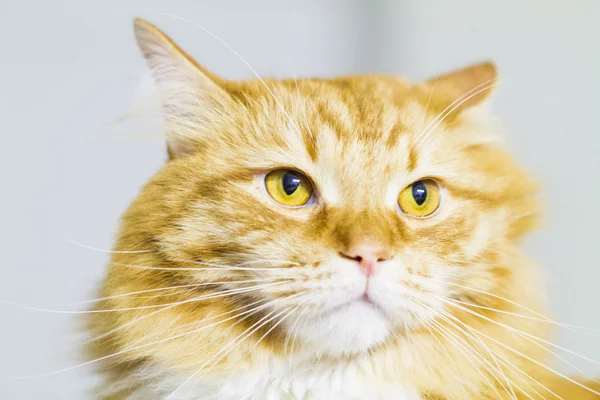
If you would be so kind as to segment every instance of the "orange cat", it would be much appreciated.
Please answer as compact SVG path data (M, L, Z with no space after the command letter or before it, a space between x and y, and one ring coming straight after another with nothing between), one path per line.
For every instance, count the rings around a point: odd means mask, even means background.
M162 100L169 159L126 211L99 302L90 321L93 357L102 359L106 382L98 395L101 399L213 399L217 400L308 399L367 399L372 400L598 398L598 387L561 377L550 368L549 335L552 321L545 318L537 268L523 257L519 241L535 226L539 209L536 185L491 135L485 102L497 81L495 66L485 62L417 85L393 76L357 76L328 79L226 81L205 70L148 22L136 20L136 38L154 76Z

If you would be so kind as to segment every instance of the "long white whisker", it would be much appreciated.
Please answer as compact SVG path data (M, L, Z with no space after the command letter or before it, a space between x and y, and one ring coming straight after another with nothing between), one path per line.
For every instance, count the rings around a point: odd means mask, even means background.
M443 335L443 333L435 326L437 325L441 328L445 328L447 332L454 335L458 339L465 343L466 347L461 344L458 340L451 340L449 337L445 336L450 342L452 344L457 348L473 366L475 368L488 384L491 389L497 394L499 398L503 398L502 397L496 388L496 385L492 384L488 378L475 364L467 354L469 355L483 367L495 377L493 373L485 365L478 357L465 347L471 348L465 341L460 338L448 329L442 325L435 321L431 321L431 327L439 333Z
M80 344L83 345L97 341L109 336L127 327L135 324L142 320L153 316L159 313L164 312L177 306L177 304L160 309L156 310L152 312L130 321L100 335L94 337ZM212 320L238 311L246 308L254 306L255 304L263 302L263 300L258 300L230 311L217 315L201 321L204 322ZM186 324L179 327L182 328L192 325L198 324L198 322L192 322L194 323ZM161 333L148 334L145 338L156 336Z
M432 278L427 278L430 280L435 282L449 285L461 288L492 297L502 300L508 303L518 307L535 315L547 321L547 322L557 324L555 325L581 330L600 333L600 330L568 324L558 322L553 320L542 314L524 306L516 302L504 297L488 292L482 290L459 284L451 282L440 280L436 280Z
M110 264L123 267L146 270L173 271L201 271L205 270L214 271L225 271L229 270L238 271L270 271L285 270L288 268L267 267L259 268L236 266L230 266L214 264L209 264L213 266L205 267L161 267L143 266L130 264L126 264L113 261ZM198 264L201 265L210 265L208 264Z
M533 317L521 314L480 305L455 299L452 299L452 301L468 306L486 310L491 311L498 313L539 322L547 323L565 327L570 328L582 329L583 328L573 326L566 324L560 323L552 320L548 318L541 318Z
M492 365L490 361L485 358L477 349L469 345L465 340L461 338L456 334L450 331L450 329L439 324L440 327L446 330L453 336L458 340L459 340L475 352L480 358L484 364L484 367L500 385L507 393L512 393L513 399L517 399L513 392L511 386L510 390L506 388L500 379L492 372L497 369ZM458 332L461 333L476 347L478 343L473 342L473 336L469 334L451 321L443 316L440 317L457 329ZM505 374L498 364L496 359L492 355L492 358L495 362L498 368L497 370L507 379ZM415 299L414 301L424 307L431 311L436 312L432 308L419 301ZM488 350L488 354L490 354L487 346L481 346ZM488 369L485 364L489 365Z
M125 349L116 352L111 354L88 361L72 366L61 369L56 371L34 375L27 376L13 377L8 378L8 380L18 380L33 379L51 376L66 372L112 358L151 346L152 346L182 337L187 336L221 324L247 314L256 312L267 307L272 304L284 302L302 293L298 293L280 299L276 299L255 308L214 323L202 327L194 330L169 337L164 339Z
M257 260L252 260L243 262L232 266L227 265L224 267L239 268L243 268L250 271L255 270L259 271L264 269L270 272L289 272L291 266L297 266L301 264L287 260L271 259L259 259ZM223 265L217 264L213 264L200 261L189 261L190 263L195 264L201 266L201 269L204 269L204 266L213 267L223 267ZM268 267L247 267L250 265L256 265L254 264L264 265L268 265Z
M220 354L225 350L228 349L223 356L216 360L213 366L235 348L231 346L239 344L263 326L265 325L282 314L288 311L290 306L279 313L261 323L266 318L275 312L275 310L272 311L232 340L229 344L225 346L214 355L197 370L164 399L169 400L191 380L208 365ZM201 375L205 375L213 367L211 367ZM238 339L244 335L244 338Z
M283 282L278 282L261 285L256 285L249 288L235 289L227 290L213 294L199 296L194 298L172 303L160 304L144 306L108 309L92 310L83 311L77 310L56 310L40 308L25 305L10 301L0 300L0 304L10 305L29 310L34 311L63 314L87 314L104 313L128 311L159 308L174 305L179 305L209 299L244 293L259 290L266 287L274 286L291 282L289 281L281 281Z
M441 342L435 334L427 323L421 318L415 315L417 319L421 324L423 326L429 331L432 337L436 340L440 347L446 354L453 365L453 367L457 379L460 380L462 393L463 393L463 399L467 398L465 391L464 382L458 371L456 363L446 348ZM445 335L444 338L448 339Z
M296 318L294 322L286 336L284 347L284 354L287 354L287 347L289 343L290 336L290 332L292 335L292 340L291 351L294 351L294 347L297 333L296 328L303 315L309 310L309 306L305 306L303 309Z
M503 355L492 349L490 349L493 353L504 361L514 371L523 375L532 381L536 383L559 399L561 399L561 397L537 380L515 365ZM470 326L451 314L442 310L439 310L450 318L463 325L467 329L475 335L480 332ZM515 375L518 377L535 393L544 400L545 397L543 396L526 381L518 375Z
M189 327L199 326L215 319L235 312L255 305L260 303L264 303L265 300L258 300L253 302L221 314L189 323L178 325L179 330ZM143 341L149 338L159 336L170 328L166 328L161 331L150 333L132 343L134 345ZM245 315L239 314L243 316L234 322L230 327L236 326L242 322L261 308L263 307L261 306L253 310Z
M444 296L440 296L436 295L439 299L445 302L463 310L471 314L503 327L524 337L532 342L538 341L561 350L595 364L600 365L600 362L579 354L563 347L528 333L494 320L485 316L480 313L474 311L455 303L455 300L448 298Z
M283 317L263 334L259 339L252 347L249 351L251 351L257 347L261 341L273 331L279 325L283 322L300 307L300 304L296 305L298 306L292 308L288 314L287 314ZM292 307L288 307L288 309L290 308Z
M222 281L206 282L193 284L179 285L167 287L149 289L125 293L95 299L91 299L78 302L69 303L66 305L80 305L94 303L102 301L120 298L127 297L139 294L150 293L182 288L192 288L206 286L225 284L234 284L249 283L268 282L273 280L269 278L267 279L255 279L236 281ZM171 293L167 293L166 296L173 294Z
M552 391L546 386L541 383L519 368L514 365L511 361L501 354L486 346L493 353L513 369L524 375L532 381L538 384L545 389L555 396L560 399L561 397ZM440 315L444 315L462 325L466 328L473 333L479 333L479 331L471 327L452 314L443 310L433 311ZM544 398L538 391L534 389L525 381L521 378L523 382L533 390L537 394L541 397ZM527 396L529 394L525 393Z
M235 265L235 267L239 267L253 264L274 263L276 265L280 264L293 265L299 265L298 263L287 260L277 259L260 259L256 260L251 260L243 262L239 264ZM186 260L183 262L188 262L193 264L211 266L224 266L221 264L213 264L195 260Z
M600 392L592 389L559 372L532 358L516 350L485 334L480 331L480 334L520 356L525 358L533 362L537 365L565 379L590 392L595 394L600 395ZM490 321L506 328L516 333L520 332L526 335L530 335L528 334L489 319ZM464 311L474 314L472 315L480 314L467 309L467 308L448 302L449 303L464 310ZM588 359L584 357L577 354L581 358ZM488 317L481 316L485 318L484 319L488 320Z
M550 353L577 371L590 380L600 384L600 382L586 373L552 350L538 343L538 341L560 349L566 352L582 358L591 362L598 364L600 363L583 356L557 345L512 327L506 325L488 318L478 313L456 305L458 307L472 314L503 327L519 335L535 345ZM450 303L455 300L445 298ZM445 299L442 297L441 300Z
M68 243L84 248L100 252L108 253L113 254L130 254L147 253L155 251L153 250L138 250L118 251L102 249L86 245L61 236L56 236L57 238L62 240Z

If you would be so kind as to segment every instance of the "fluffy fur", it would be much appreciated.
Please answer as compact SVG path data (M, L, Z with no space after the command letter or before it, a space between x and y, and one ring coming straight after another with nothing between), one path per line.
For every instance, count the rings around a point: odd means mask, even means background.
M162 99L170 159L145 186L125 214L99 302L90 321L91 354L102 359L106 382L98 397L105 399L430 399L553 398L552 392L565 398L590 399L597 395L549 372L549 352L532 338L550 339L537 270L520 252L520 239L535 227L539 209L536 185L494 139L484 103L497 79L494 66L486 62L421 83L410 83L397 77L357 76L328 79L226 81L205 70L151 24L137 20L136 37L154 75ZM273 202L262 185L265 173L282 167L302 171L315 185L316 201L307 207L287 208ZM444 188L440 209L430 218L413 218L398 210L397 196L407 185L424 178L433 178ZM339 255L360 243L375 243L389 254L369 283L369 302L362 299L366 281L355 261Z

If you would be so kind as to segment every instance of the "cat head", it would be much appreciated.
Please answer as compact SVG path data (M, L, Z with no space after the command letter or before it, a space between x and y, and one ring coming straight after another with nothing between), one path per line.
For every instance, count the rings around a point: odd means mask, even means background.
M160 279L178 279L196 283L214 283L219 290L230 290L237 303L263 305L261 317L278 337L293 338L305 348L331 355L363 352L409 330L421 329L442 310L453 312L446 299L467 299L484 304L478 291L504 294L518 270L513 266L520 238L534 226L537 211L536 186L494 139L486 108L489 93L498 82L494 65L482 63L420 83L411 83L397 77L363 76L322 79L228 81L207 71L152 25L138 19L135 26L137 40L150 67L161 98L170 158L134 203L124 222L124 236L151 242L160 256Z

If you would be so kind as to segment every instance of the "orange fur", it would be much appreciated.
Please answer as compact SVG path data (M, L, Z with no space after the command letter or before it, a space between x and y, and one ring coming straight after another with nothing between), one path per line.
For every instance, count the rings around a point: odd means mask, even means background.
M275 311L307 301L314 283L334 280L320 265L357 242L371 239L387 247L402 266L396 285L432 309L449 313L455 320L434 315L423 323L407 311L408 329L400 323L390 325L393 333L366 351L320 355L319 364L343 360L356 363L366 376L374 375L383 382L398 382L417 391L423 399L459 399L510 398L507 381L512 381L518 399L538 392L553 398L542 386L556 390L563 398L582 399L598 397L554 376L535 362L548 365L548 353L506 327L551 341L549 325L514 304L520 304L538 313L545 313L537 269L521 255L519 240L536 226L539 209L536 184L493 139L483 106L497 75L489 62L416 85L395 77L357 76L327 79L226 81L207 72L154 27L143 21L136 21L136 34L158 82L165 107L165 126L171 158L146 185L124 215L115 250L100 294L114 297L99 302L90 321L89 330L98 338L89 346L93 357L108 357L103 367L108 383L127 385L101 398L123 400L148 382L131 377L143 365L159 365L166 370L188 376L204 363L211 364L207 377L217 382L238 371L245 370L309 349L302 339L287 349L289 333L283 325L265 324L221 360L210 361L229 342L261 319L271 308L236 318L253 303L273 301L298 294L297 303L276 303ZM294 209L279 207L257 186L256 175L280 167L300 170L312 180L320 198L317 206ZM400 214L389 199L417 179L433 178L444 186L446 195L438 213L433 218L415 219ZM454 110L426 136L426 128L454 100L479 85L485 89ZM439 301L431 285L436 279L450 282L441 295L462 302L462 308ZM199 301L195 298L245 286L250 291ZM283 282L292 277L294 281L252 290L254 284L240 281ZM476 362L477 358L492 370L498 363L502 372L491 373ZM253 268L233 270L219 267L242 264ZM320 312L320 304L313 303L308 314ZM469 347L477 356L464 355ZM425 311L415 302L411 307Z

